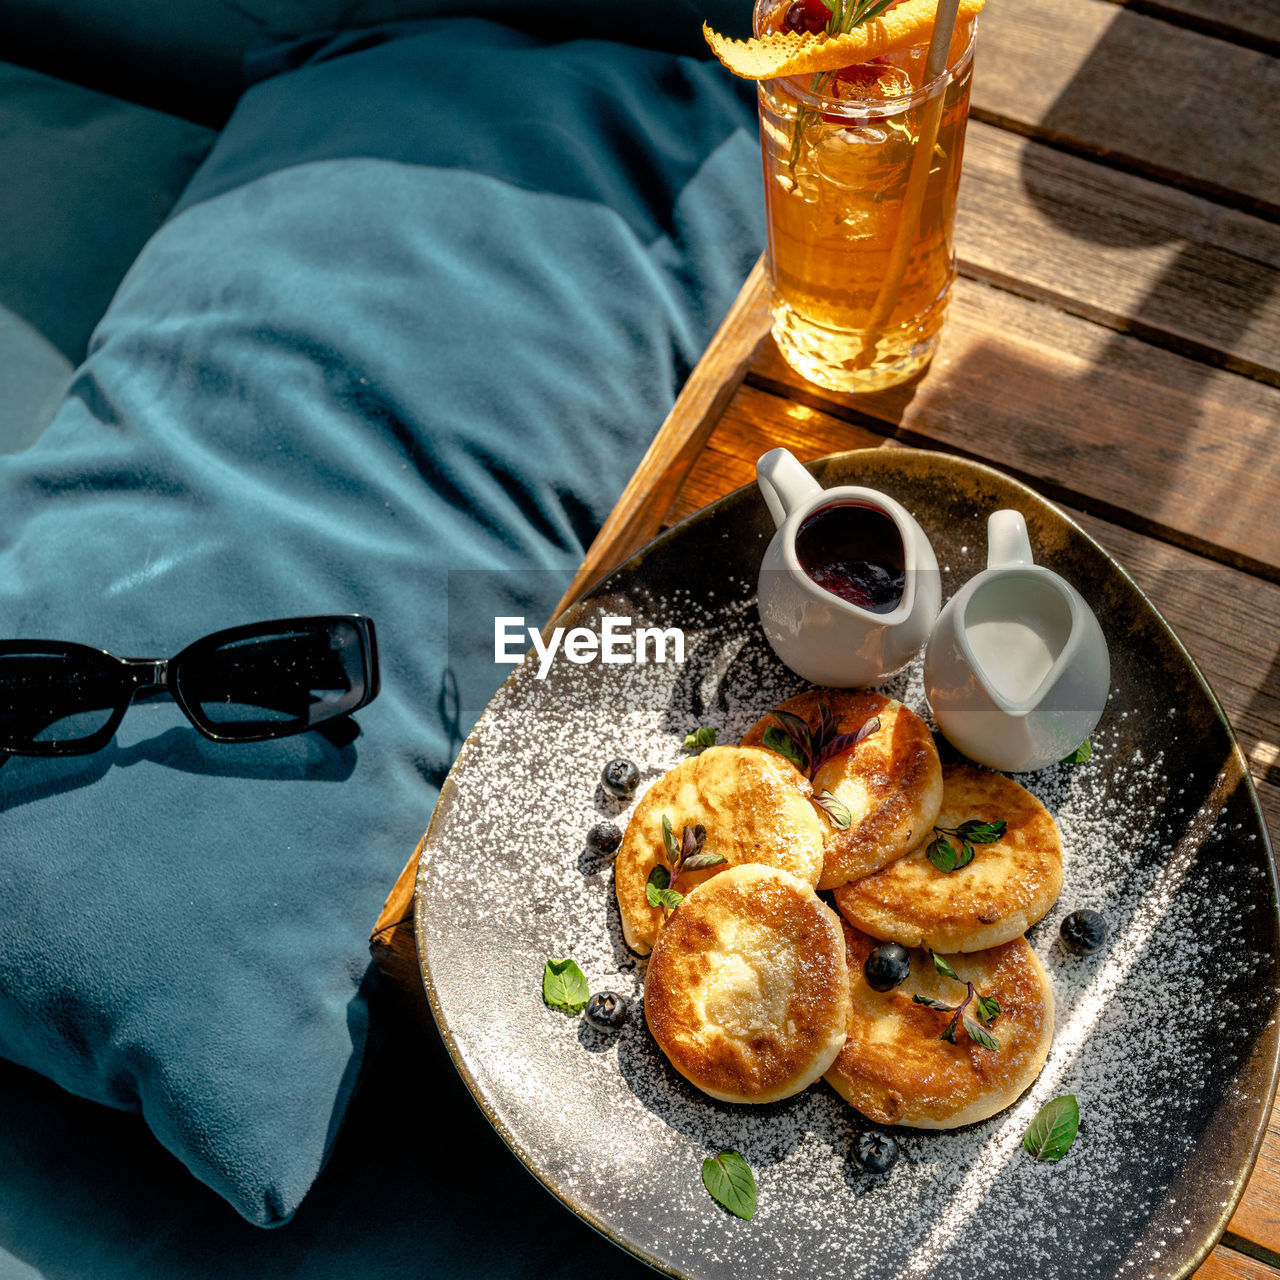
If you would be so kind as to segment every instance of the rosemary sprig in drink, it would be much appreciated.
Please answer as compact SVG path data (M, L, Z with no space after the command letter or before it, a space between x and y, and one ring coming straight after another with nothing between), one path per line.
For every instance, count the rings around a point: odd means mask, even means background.
M895 0L835 0L836 9L832 16L828 30L829 34L846 34L858 26L873 19L892 6Z
M897 0L833 0L833 9L817 0L796 0L788 11L788 26L795 24L794 29L824 30L829 35L836 36L849 33L855 28L875 18L893 5ZM799 157L803 136L813 118L820 113L801 102L798 107L793 129L788 165L793 174ZM821 97L826 95L838 72L831 71L813 74L808 91L815 96ZM821 11L827 14L825 27L814 25L820 18ZM800 9L800 14L792 21L791 14Z

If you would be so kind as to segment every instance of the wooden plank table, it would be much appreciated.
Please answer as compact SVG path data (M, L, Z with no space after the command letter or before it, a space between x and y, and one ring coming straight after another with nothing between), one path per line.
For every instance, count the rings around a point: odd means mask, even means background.
M1280 822L1280 356L1280 5L1271 0L991 0L982 20L956 233L959 274L939 355L922 379L892 391L850 398L805 383L783 363L769 336L764 274L758 265L586 558L565 603L667 526L753 478L756 457L779 444L805 459L858 447L926 447L991 462L1058 502L1125 566L1178 633L1221 700L1249 761L1274 842ZM1226 1234L1197 1275L1204 1280L1280 1280L1280 1111L1274 1113L1253 1177ZM383 968L422 1000L411 923L416 850L373 931L372 950Z

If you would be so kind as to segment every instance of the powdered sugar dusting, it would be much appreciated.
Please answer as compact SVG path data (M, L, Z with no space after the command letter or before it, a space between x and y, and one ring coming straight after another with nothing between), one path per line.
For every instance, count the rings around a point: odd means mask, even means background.
M686 625L686 663L602 668L558 663L544 683L519 670L480 721L445 792L419 876L420 938L437 1008L463 1066L504 1135L541 1178L588 1219L661 1268L688 1276L848 1277L1169 1275L1204 1242L1233 1195L1240 1159L1213 1155L1228 1128L1250 1133L1266 1100L1250 1094L1270 1077L1253 1060L1273 1053L1275 907L1264 846L1242 796L1238 753L1186 770L1166 750L1193 713L1159 680L1119 679L1089 762L1019 777L1055 814L1065 842L1065 888L1056 906L1029 938L1049 973L1057 1000L1054 1043L1043 1075L1013 1108L981 1124L946 1133L897 1130L904 1156L887 1178L868 1177L852 1156L852 1137L865 1123L822 1082L786 1103L738 1108L703 1097L672 1070L649 1037L642 1018L643 963L623 945L608 860L587 850L584 833L604 816L624 826L633 805L613 802L597 784L603 763L622 755L641 767L641 791L685 757L682 737L701 723L716 726L721 744L736 741L765 710L804 686L775 660L757 628L751 583L729 579L716 601L685 595L597 600L582 624L622 612L640 625ZM609 1037L541 1004L540 979L546 958L572 955L595 990L617 990L633 1007L622 1033ZM1078 1095L1083 1123L1075 1147L1059 1165L1038 1165L1020 1148L1024 1128L1043 1102L1067 1091ZM701 1159L731 1146L751 1162L759 1187L758 1213L750 1224L721 1212L700 1186ZM1067 956L1056 943L1061 917L1080 906L1101 910L1111 929L1106 947L1094 957ZM918 662L883 689L928 717Z

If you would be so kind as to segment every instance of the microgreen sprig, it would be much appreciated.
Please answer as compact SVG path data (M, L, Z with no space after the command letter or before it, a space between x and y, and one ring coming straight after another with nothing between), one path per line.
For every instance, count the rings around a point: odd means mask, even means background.
M725 856L704 850L707 829L701 824L684 826L681 838L677 841L668 814L663 814L661 821L666 866L659 864L652 869L646 884L646 899L651 907L661 907L665 919L668 912L679 906L685 896L674 887L683 873L704 870L725 862Z
M819 703L817 725L812 730L805 719L791 712L775 709L770 713L779 724L765 729L764 745L786 757L812 781L820 768L826 761L852 749L881 726L879 716L872 716L854 733L839 733L837 720L826 703Z
M987 822L975 819L961 823L956 829L937 826L933 828L935 834L926 849L927 857L938 870L948 873L966 866L973 861L975 854L974 845L994 843L1002 837L1006 829L1006 823L1003 819ZM953 837L960 841L961 848L957 850L947 837Z
M987 1029L1000 1016L1000 1008L996 998L979 994L972 982L966 982L966 995L958 1005L952 1005L926 996L914 995L912 1002L953 1015L939 1039L956 1045L956 1028L961 1026L974 1043L989 1050L998 1050L999 1044ZM938 973L959 982L963 981L946 959L931 951L930 955ZM977 1017L970 1017L967 1011L971 1003Z
M819 703L817 726L812 730L805 719L791 712L775 709L770 713L779 723L764 730L764 745L787 758L812 781L823 764L834 757L852 749L881 726L879 716L872 716L854 733L839 733L838 722L826 703ZM829 789L825 789L814 799L836 829L847 830L852 824L852 813Z

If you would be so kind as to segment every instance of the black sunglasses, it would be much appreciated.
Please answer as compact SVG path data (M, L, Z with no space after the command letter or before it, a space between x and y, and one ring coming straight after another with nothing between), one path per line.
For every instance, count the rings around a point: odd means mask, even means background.
M35 640L0 640L0 763L7 754L42 756L85 754L101 749L111 740L134 697L169 694L201 735L218 742L252 742L302 733L371 703L379 689L376 637L372 619L359 615L330 615L273 620L227 629L199 639L171 659L120 658L102 650L67 642Z

